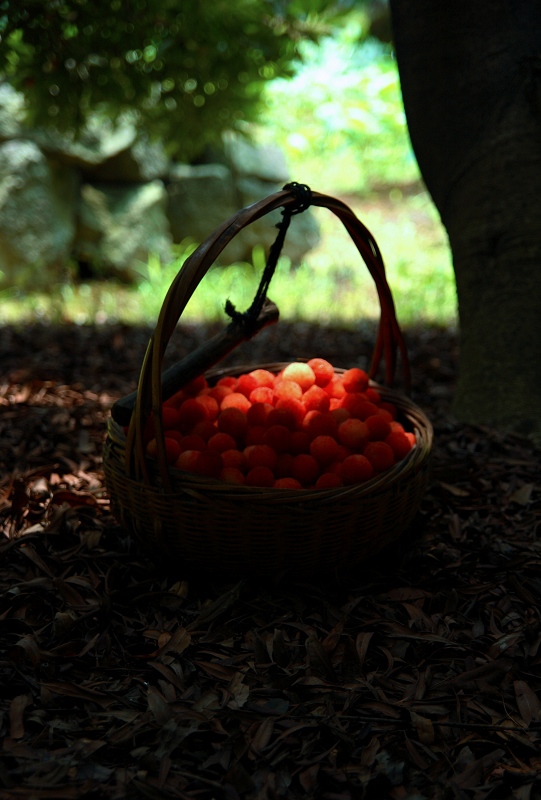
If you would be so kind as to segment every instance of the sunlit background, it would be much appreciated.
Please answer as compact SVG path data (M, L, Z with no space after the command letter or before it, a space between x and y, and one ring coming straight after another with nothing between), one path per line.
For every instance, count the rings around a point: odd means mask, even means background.
M365 34L366 15L354 10L318 42L303 41L293 77L267 80L262 110L257 121L237 126L256 143L277 145L284 152L292 179L345 201L372 232L382 250L400 321L404 324L425 321L446 325L456 323L455 286L446 234L423 186L409 142L392 45ZM197 243L188 239L175 247L175 260L166 263L151 253L137 285L124 285L111 280L83 280L69 264L61 280L47 287L47 292L33 292L28 281L4 283L0 293L0 309L5 323L29 320L73 321L79 324L116 322L151 323L156 319L166 292L178 269ZM279 307L283 319L300 319L349 326L378 315L377 297L366 269L343 228L329 211L316 209L314 214L320 226L321 242L304 256L301 264L293 266L286 257L281 259L269 293ZM224 300L230 298L238 308L249 306L265 261L264 248L255 245L250 262L211 270L199 287L182 317L185 322L222 319Z

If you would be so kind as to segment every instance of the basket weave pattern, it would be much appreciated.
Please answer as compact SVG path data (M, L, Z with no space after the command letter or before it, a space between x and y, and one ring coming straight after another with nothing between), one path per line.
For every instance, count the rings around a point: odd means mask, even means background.
M125 529L133 533L150 554L161 557L173 568L196 568L231 575L275 575L286 570L305 575L351 569L397 540L412 522L427 485L433 428L424 413L409 399L387 387L371 382L383 397L395 405L402 419L415 434L417 443L407 456L390 470L362 484L326 490L286 490L238 486L182 472L166 465L161 414L161 366L166 345L190 296L216 256L238 230L274 208L295 200L286 190L245 209L212 234L185 263L169 290L142 366L135 410L127 433L111 418L104 450L104 472L114 514ZM328 207L339 215L376 281L382 314L370 374L376 370L382 355L385 359L387 383L394 372L396 348L400 348L405 368L407 359L377 245L346 205L324 195L315 194L315 204ZM150 411L154 414L158 454L156 461L145 457L143 438L144 425ZM259 367L278 372L285 364L268 364L208 372L209 383L225 375L234 375Z

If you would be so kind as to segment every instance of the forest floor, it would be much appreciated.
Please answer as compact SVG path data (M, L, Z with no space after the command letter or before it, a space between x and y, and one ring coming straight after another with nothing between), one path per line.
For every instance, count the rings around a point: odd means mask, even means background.
M413 525L392 553L385 553L338 583L323 576L314 581L278 580L273 583L194 578L180 567L170 577L151 564L113 519L103 482L102 453L107 415L113 401L134 388L150 331L146 328L32 325L22 328L0 327L0 526L1 642L0 665L0 800L23 798L180 798L265 800L313 797L334 800L472 800L541 799L541 494L539 449L515 436L458 423L450 413L459 348L455 331L438 329L406 330L413 375L413 397L434 423L435 438L430 486ZM300 324L270 327L228 360L254 364L318 355L338 366L366 366L374 336L370 325L355 333ZM176 360L213 333L194 325L175 337L168 359Z

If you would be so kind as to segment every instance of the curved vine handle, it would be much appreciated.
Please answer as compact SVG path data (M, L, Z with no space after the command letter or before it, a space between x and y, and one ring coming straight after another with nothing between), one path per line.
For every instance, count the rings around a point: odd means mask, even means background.
M215 230L186 260L171 285L163 303L156 327L150 339L141 369L135 405L127 435L126 450L126 466L128 473L137 479L150 483L145 457L143 435L146 420L151 411L154 417L160 476L166 490L171 487L165 454L162 414L162 362L167 345L186 306L201 280L225 247L243 228L279 207L289 208L298 202L296 191L286 188L241 210ZM328 195L313 191L311 205L329 209L341 220L363 259L376 285L380 307L379 327L370 369L371 378L375 375L383 358L385 365L385 382L390 385L393 380L396 367L397 351L401 353L406 391L409 391L409 364L405 344L397 321L392 295L386 279L384 262L374 237L346 204Z

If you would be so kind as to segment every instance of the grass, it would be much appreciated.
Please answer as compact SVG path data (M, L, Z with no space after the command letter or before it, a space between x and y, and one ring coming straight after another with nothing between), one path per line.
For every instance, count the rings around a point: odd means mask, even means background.
M357 45L360 21L353 16L349 25L319 48L306 44L303 65L294 79L269 83L261 124L251 132L262 142L271 140L284 150L294 179L345 200L373 233L382 251L400 323L427 322L446 325L456 322L456 299L454 278L445 231L422 184L409 142L401 101L396 67L389 52L373 42ZM281 259L269 293L280 309L282 320L303 320L354 327L362 320L378 317L377 296L365 266L340 222L328 210L314 209L321 231L321 244L307 255L303 264L293 270L287 259ZM131 324L155 322L170 283L195 245L187 241L178 247L178 259L167 265L150 256L140 286L129 288L110 281L83 283L67 280L49 288L48 293L26 292L19 286L0 291L0 308L5 323L33 320L72 321L81 324L119 321ZM227 298L241 311L250 305L266 258L259 247L253 252L253 263L209 270L182 316L183 322L226 320L223 306Z

